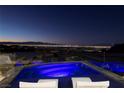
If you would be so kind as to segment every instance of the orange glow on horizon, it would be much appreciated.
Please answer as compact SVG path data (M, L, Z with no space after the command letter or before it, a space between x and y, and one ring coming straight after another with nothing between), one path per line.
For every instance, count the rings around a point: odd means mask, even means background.
M0 42L25 42L27 41L21 40L0 40Z

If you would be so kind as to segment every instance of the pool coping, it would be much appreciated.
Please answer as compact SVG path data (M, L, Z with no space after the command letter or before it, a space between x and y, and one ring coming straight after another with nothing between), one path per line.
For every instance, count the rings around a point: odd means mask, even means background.
M118 82L122 84L123 86L124 84L124 78L121 76L108 70L102 68L91 63L87 61L82 61L82 63L86 65L99 72L105 75Z

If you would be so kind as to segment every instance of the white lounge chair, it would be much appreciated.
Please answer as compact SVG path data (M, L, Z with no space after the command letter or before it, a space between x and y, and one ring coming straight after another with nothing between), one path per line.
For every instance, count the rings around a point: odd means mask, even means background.
M40 79L37 83L27 82L19 82L19 87L22 88L58 88L58 79Z
M108 88L110 84L110 82L108 81L104 81L94 82L93 83L89 77L81 77L79 78L72 78L73 88Z

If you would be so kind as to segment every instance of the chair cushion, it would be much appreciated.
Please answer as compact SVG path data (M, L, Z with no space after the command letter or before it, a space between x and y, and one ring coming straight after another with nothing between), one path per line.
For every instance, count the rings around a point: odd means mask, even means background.
M105 88L109 87L109 81L105 81L95 82L89 82L77 81L77 88Z
M52 81L56 81L58 84L58 79L42 79L38 80L38 83L47 82Z
M19 87L22 88L57 88L58 87L58 83L57 85L56 81L48 81L50 82L47 81L45 82L36 83L28 82L19 82Z
M77 81L88 82L92 82L92 80L88 77L75 77L77 78L72 78L73 88L76 88L77 83L76 85Z

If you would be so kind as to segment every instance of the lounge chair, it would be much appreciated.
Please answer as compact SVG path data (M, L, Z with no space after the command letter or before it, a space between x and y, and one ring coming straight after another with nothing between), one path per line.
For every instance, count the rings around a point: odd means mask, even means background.
M104 81L94 82L93 83L89 77L82 77L78 78L72 78L73 88L108 88L109 86L109 81Z
M77 82L78 81L88 82L92 82L92 81L89 77L85 77L81 78L83 77L79 77L77 78L72 78L73 88L76 88Z
M19 82L19 87L22 88L58 88L58 79L40 79L39 81L35 83L29 82Z

